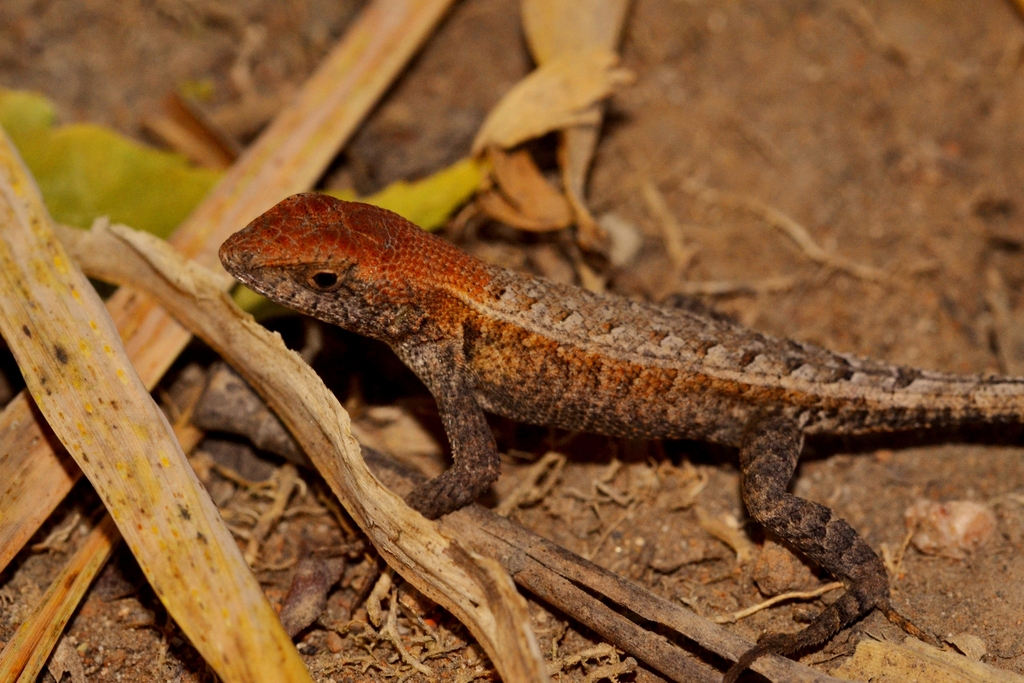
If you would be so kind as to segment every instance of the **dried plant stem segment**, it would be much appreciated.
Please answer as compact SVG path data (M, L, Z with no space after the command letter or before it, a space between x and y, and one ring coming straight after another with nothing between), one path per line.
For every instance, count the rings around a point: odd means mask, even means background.
M105 514L47 590L42 599L0 654L0 681L35 682L49 658L67 623L92 581L103 567L121 538L110 516Z
M203 657L224 681L309 681L308 673L206 492L199 483L173 435L170 425L133 369L115 327L91 285L66 254L55 236L39 192L6 135L0 137L0 330L20 366L30 393L47 421L98 492L157 595Z
M79 263L91 276L117 283L130 282L160 300L161 305L225 358L272 407L300 443L314 465L390 566L421 592L454 614L481 644L505 682L548 681L543 659L531 629L527 606L508 576L495 561L474 555L407 506L370 473L351 434L348 414L299 355L286 349L278 335L271 333L240 311L221 291L211 272L181 258L157 238L119 226L100 226L87 233L70 229L60 235Z
M211 194L172 237L171 244L185 256L218 268L215 251L228 235L280 199L292 193L310 188L327 164L430 33L453 0L373 0L367 7L296 97L240 159ZM76 482L80 473L66 455L55 453L45 425L38 417L26 393L22 392L0 414L0 481L12 483L10 496L0 506L0 569L4 568ZM128 288L121 288L106 304L122 336L129 358L147 387L152 388L185 346L190 335L146 297Z

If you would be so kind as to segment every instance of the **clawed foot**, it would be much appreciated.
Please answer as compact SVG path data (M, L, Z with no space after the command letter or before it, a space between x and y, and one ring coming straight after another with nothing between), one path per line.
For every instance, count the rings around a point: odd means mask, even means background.
M756 645L745 652L739 658L728 670L723 678L723 683L735 683L740 675L762 656L769 654L789 656L823 642L816 626L817 621L805 629L793 634L767 634L761 637ZM875 605L889 620L910 635L934 646L940 646L938 640L912 623L893 608L887 599ZM832 632L828 637L836 635Z
M888 601L884 601L876 606L889 621L901 629L909 635L930 645L941 648L942 646L940 641L932 635L926 632L914 624L894 609Z
M455 466L433 479L419 485L406 496L406 502L412 507L429 519L435 519L475 501L490 485L496 477L497 472L472 470Z

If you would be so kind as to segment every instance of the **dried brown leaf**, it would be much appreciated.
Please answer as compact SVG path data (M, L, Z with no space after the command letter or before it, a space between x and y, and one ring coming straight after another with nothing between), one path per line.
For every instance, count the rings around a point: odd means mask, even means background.
M521 7L524 30L531 53L538 64L544 64L561 54L599 49L615 51L619 42L629 5L629 0L524 0ZM597 145L603 108L599 103L593 107L598 123L573 126L563 130L559 146L558 161L567 198L574 214L581 246L592 251L603 251L607 246L606 236L601 226L595 221L585 203L585 187L590 164Z
M618 67L619 59L616 54L607 50L566 53L542 65L512 88L491 112L480 129L472 147L473 154L478 155L491 145L509 148L552 131L576 125L600 123L600 114L590 106L610 95L615 86L631 82L633 77L630 71Z
M497 187L480 195L478 204L491 217L523 230L542 232L557 230L567 227L573 219L571 209L565 197L548 183L534 162L528 151L521 149L509 154L496 147L490 147L488 153Z

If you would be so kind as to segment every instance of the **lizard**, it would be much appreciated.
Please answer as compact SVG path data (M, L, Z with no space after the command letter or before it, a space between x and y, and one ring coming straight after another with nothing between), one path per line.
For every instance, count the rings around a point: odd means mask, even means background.
M844 583L846 592L799 632L766 634L725 673L730 683L757 658L767 653L789 655L818 646L874 608L915 637L936 644L936 640L893 609L885 566L866 541L830 508L787 492L807 436L880 434L937 427L1024 422L1024 378L958 375L897 366L755 331L725 318L586 290L490 265L388 210L308 192L288 197L227 239L218 252L225 269L249 287L282 304L357 333L386 342L435 396L454 464L407 495L407 503L430 519L439 517L474 500L499 476L499 455L485 412L529 423L635 439L693 439L738 448L743 501L751 518Z

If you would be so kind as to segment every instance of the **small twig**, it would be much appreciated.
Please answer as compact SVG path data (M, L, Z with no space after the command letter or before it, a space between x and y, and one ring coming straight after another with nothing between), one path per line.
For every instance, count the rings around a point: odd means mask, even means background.
M1011 308L1010 299L1005 281L998 269L990 267L986 273L986 282L985 301L991 315L992 327L997 355L1001 369L1005 373L1015 375L1024 373L1024 360L1013 352L1019 347L1024 346L1024 334L1019 330L1021 317Z
M920 520L912 525L905 536L895 556L891 556L887 546L883 544L883 561L895 588L895 581L899 578L905 553L918 529L920 525Z
M567 667L574 666L585 661L593 660L617 658L618 653L614 646L607 643L599 643L593 647L582 650L554 661L549 668L549 674L554 674L562 670Z
M813 599L844 586L841 582L832 582L811 591L797 591L780 594L762 602L729 615L725 615L713 618L712 621L719 624L733 623L781 602L789 600L802 600Z
M470 550L498 561L512 576L516 583L622 650L643 661L672 680L699 683L720 681L721 674L697 659L695 655L673 644L659 632L640 625L604 603L609 600L636 615L637 621L656 624L680 634L710 652L734 660L753 646L751 642L675 603L662 598L478 505L471 505L447 516L440 522L445 534L460 538ZM782 657L771 655L757 660L751 668L774 682L813 683L839 683L837 679ZM378 452L366 449L363 456L378 478L399 494L410 491L421 477Z
M843 13L859 31L870 48L876 50L887 59L901 66L906 67L911 65L911 60L908 53L886 36L878 27L868 10L861 4L852 0L848 0L840 5ZM1024 0L1017 0L1018 4Z
M698 245L687 245L683 237L682 227L668 206L664 196L654 183L646 179L641 186L641 193L651 214L659 222L667 254L672 265L671 270L662 278L660 287L654 298L659 300L677 291L677 287L700 249Z
M553 451L547 453L529 468L523 477L509 493L499 503L495 510L498 515L507 516L515 509L536 503L544 499L558 482L566 461L565 456Z
M389 599L390 605L387 620L385 626L379 633L390 642L404 662L420 673L433 678L434 671L409 653L402 643L397 630L397 615L398 611L397 598L397 589L392 588Z
M81 520L81 514L75 511L67 521L52 530L44 540L31 546L32 552L41 552L49 550L64 552L69 539Z
M603 680L618 681L617 676L634 672L637 666L636 660L628 656L625 660L602 665L588 671L585 679L586 683L596 683Z
M293 556L278 563L269 563L271 564L262 563L260 569L263 571L268 571L272 572L277 571L281 571L292 568L298 564L300 560L298 556Z
M282 514L282 518L287 519L303 515L314 517L321 516L327 516L330 512L324 508L314 505L298 505L288 509Z
M272 481L254 481L246 478L230 467L214 462L212 469L221 477L233 483L242 489L250 491L265 491L270 490L273 485Z
M594 682L607 679L615 682L617 676L632 672L636 669L637 663L631 656L621 660L619 651L614 647L606 643L599 643L598 645L553 661L549 665L548 671L549 675L554 676L568 668L583 664L586 675L585 681ZM592 660L596 661L598 666L587 669L584 663ZM601 664L600 659L606 659L607 663Z
M594 548L583 555L588 561L593 559L613 532L635 512L640 503L639 499L634 499L618 518L618 519L605 529Z
M691 180L683 185L684 189L696 195L705 201L743 209L755 214L790 237L808 258L822 265L845 272L865 280L878 282L888 279L888 273L881 269L853 261L840 255L829 252L816 243L804 226L789 216L765 203L753 198L731 193L723 192L702 186L698 181Z
M690 296L722 296L742 294L754 294L752 295L791 290L799 281L798 277L791 276L777 276L754 280L730 280L696 281L681 282L676 288L675 293Z
M384 597L388 595L393 585L393 571L389 567L386 571L381 572L372 590L366 598L366 608L368 617L370 621L375 627L379 627L383 621L383 611L380 604Z
M615 488L609 483L598 481L593 484L596 491L606 496L621 507L626 507L635 499L631 494L622 492Z
M703 507L697 505L694 509L698 519L699 526L707 533L730 547L736 555L736 560L739 565L746 565L752 559L754 552L754 546L744 533L739 529L736 523L731 524L726 520L731 518L734 523L736 518L723 516L719 518L712 517Z
M244 556L247 563L252 567L258 555L260 544L282 517L294 491L299 490L302 484L294 465L287 463L278 471L278 487L275 493L271 506L261 515L252 531Z
M360 535L351 523L350 518L345 512L335 497L327 493L320 487L315 487L315 495L318 502L325 506L334 520L343 531L347 540L351 541Z

